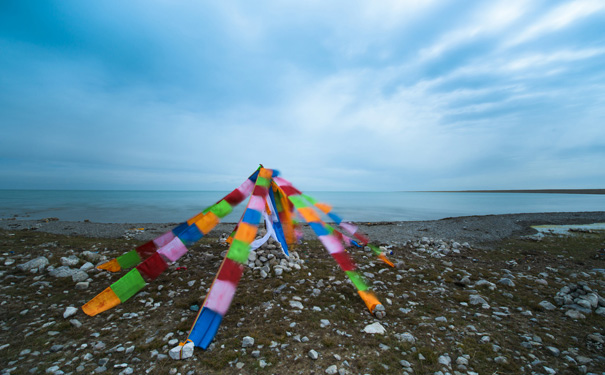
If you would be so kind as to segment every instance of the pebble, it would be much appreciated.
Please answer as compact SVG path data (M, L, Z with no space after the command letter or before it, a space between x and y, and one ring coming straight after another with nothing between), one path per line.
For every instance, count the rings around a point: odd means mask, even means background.
M333 375L338 373L338 369L336 365L330 365L325 371L326 375L327 374Z
M252 347L253 346L255 341L253 337L247 336L245 336L242 341L242 348Z
M542 301L539 303L539 307L540 306L546 310L554 310L557 308L550 302L546 301Z
M366 326L363 331L366 333L371 334L384 334L386 333L386 329L378 322L374 323Z
M475 294L469 296L469 302L471 305L475 305L482 304L480 305L487 304L487 302L482 296Z
M450 355L442 355L438 357L438 363L443 365L447 367L450 367L451 365L451 358L448 356Z
M494 362L498 364L507 364L508 362L507 358L503 356L499 356L495 358L494 357Z
M42 270L49 264L49 260L46 257L43 256L36 258L29 261L23 264L18 265L16 269L23 271L29 271L34 269L38 270Z
M571 309L566 311L565 315L571 318L572 319L585 319L586 317L585 315L580 312L576 310Z
M308 354L309 358L311 358L313 360L317 360L319 356L317 352L318 351L316 351L312 349L310 350L309 350Z
M547 346L546 348L549 354L555 357L558 357L560 354L560 350L557 348L551 346Z
M88 289L89 285L89 282L83 281L79 281L81 282L77 282L74 288L77 290L83 290Z
M66 319L76 314L78 310L77 308L71 306L66 308L63 314L63 318Z
M410 333L408 332L406 332L400 335L396 335L397 338L401 341L409 343L414 344L416 340L414 336Z

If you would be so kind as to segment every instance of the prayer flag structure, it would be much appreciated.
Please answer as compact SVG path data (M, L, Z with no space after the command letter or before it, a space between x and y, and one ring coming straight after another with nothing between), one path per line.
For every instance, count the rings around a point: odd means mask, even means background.
M330 205L318 202L300 191L279 175L278 171L265 168L261 166L237 188L213 205L169 231L129 252L98 266L99 269L115 272L131 268L126 274L81 307L87 315L93 316L116 306L126 301L155 279L173 263L187 253L188 247L209 233L237 205L249 197L248 203L241 219L228 239L229 248L188 335L186 344L207 349L214 338L223 319L228 310L249 257L249 253L260 246L255 240L260 222L264 217L267 228L267 236L271 235L279 242L285 254L289 255L289 247L297 241L298 220L302 218L318 237L322 244L350 279L370 312L380 318L384 317L385 309L362 276L345 248L350 245L369 246L378 258L390 266L394 266L377 246L369 243L369 238L358 230L356 225L344 221L333 212ZM322 213L343 230L337 230L320 218Z

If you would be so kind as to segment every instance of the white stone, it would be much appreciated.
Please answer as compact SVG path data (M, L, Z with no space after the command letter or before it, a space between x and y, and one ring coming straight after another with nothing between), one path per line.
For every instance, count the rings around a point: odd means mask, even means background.
M80 268L80 270L85 271L86 271L90 270L94 268L94 264L90 262L85 262Z
M49 264L49 260L45 257L41 256L41 257L36 258L27 262L23 264L18 265L17 268L18 269L22 271L28 271L34 269L43 269Z
M546 310L553 310L557 308L551 303L547 301L541 301L539 304L540 306Z
M482 304L480 305L487 304L487 302L482 296L475 294L469 296L469 302L471 305L475 305Z
M182 345L184 346L178 345L173 348L169 351L169 355L171 358L176 360L185 359L189 358L193 356L194 349L194 345L193 342L189 341L184 345Z
M338 373L338 369L336 365L330 365L325 371L326 375L327 374L333 375Z
M304 307L301 302L292 300L290 301L289 302L290 306L293 308L302 310Z
M439 363L447 367L450 367L451 363L451 358L447 355L443 355L439 357L438 358L438 363Z
M536 279L535 282L540 285L547 286L548 286L548 282L544 279Z
M66 319L76 314L78 310L77 308L70 306L71 307L67 307L63 314L63 317Z
M61 257L60 261L63 266L71 267L74 266L78 264L80 260L75 255L71 255L68 257Z
M368 325L364 328L364 332L370 334L384 334L386 333L386 329L379 322L375 322L375 323Z
M318 354L315 350L311 349L308 353L308 355L311 359L316 360L318 359Z
M255 341L253 337L247 336L245 336L242 341L242 347L244 348L251 347L253 346Z
M462 356L461 356L456 359L456 363L459 365L468 366L469 362L468 359Z
M507 358L503 356L499 356L495 358L494 357L494 362L498 364L507 364L508 362Z
M54 277L59 278L71 277L74 273L76 270L70 268L66 266L61 266L56 268L51 271L49 271L50 276Z
M407 342L413 344L415 343L415 338L411 333L407 332L405 332L399 336L399 339L404 342Z
M386 315L386 311L383 305L381 304L379 304L375 306L373 311L372 312L376 318L383 319Z
M80 282L82 282L88 279L88 275L85 271L79 270L74 270L71 276L73 281L77 283Z
M571 309L566 311L565 315L573 319L585 319L586 317L585 315L580 312L576 310Z

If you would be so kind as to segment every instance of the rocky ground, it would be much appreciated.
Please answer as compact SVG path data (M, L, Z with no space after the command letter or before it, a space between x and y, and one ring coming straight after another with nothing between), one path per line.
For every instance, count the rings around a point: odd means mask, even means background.
M225 227L191 247L189 253L145 289L120 306L94 317L86 316L79 307L120 277L94 268L102 259L116 257L163 231L168 225L124 225L62 222L50 220L36 222L0 221L0 362L1 374L81 374L100 373L131 374L295 373L338 374L602 374L605 370L605 232L575 232L565 236L535 236L528 224L605 222L604 213L582 213L561 215L539 214L457 218L430 222L365 224L364 230L389 253L397 268L389 268L364 249L351 249L351 254L386 308L387 316L380 320L370 315L348 279L318 242L309 235L287 260L272 243L252 255L231 307L208 351L197 348L190 359L177 361L167 356L170 349L184 340L227 249L218 236L231 230Z

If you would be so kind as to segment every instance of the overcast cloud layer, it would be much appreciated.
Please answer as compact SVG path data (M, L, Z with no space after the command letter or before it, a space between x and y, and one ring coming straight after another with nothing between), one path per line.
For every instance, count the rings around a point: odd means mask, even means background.
M235 187L261 163L277 170L304 190L427 190L543 188L605 188L605 0L403 1L113 1L13 1L0 2L0 188L228 190Z

